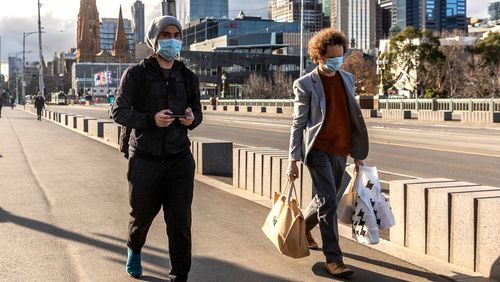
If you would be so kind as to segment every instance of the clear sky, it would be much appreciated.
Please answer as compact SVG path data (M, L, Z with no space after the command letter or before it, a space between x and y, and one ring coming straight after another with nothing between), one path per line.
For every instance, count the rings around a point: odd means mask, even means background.
M42 4L41 12L42 18L42 25L46 31L43 35L44 60L51 60L53 52L66 51L72 47L76 47L76 25L80 2L79 0L41 0ZM16 52L22 51L22 37L23 32L37 31L37 0L0 0L0 29L1 45L2 73L6 74L4 67L9 53L14 56ZM229 17L235 17L240 9L247 15L257 15L267 19L268 0L229 0ZM136 0L96 0L100 17L118 18L119 8L121 3L125 19L130 17L132 4ZM467 0L467 16L485 17L487 13L487 6L488 0ZM154 17L161 15L160 0L141 0L145 5L146 27ZM27 61L38 60L38 39L36 34L26 37L26 51L31 53L27 54Z

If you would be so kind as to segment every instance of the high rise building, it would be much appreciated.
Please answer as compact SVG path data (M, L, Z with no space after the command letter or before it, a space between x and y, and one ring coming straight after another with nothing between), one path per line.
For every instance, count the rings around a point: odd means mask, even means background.
M80 8L78 16L77 31L77 47L76 58L77 62L91 61L95 61L95 56L99 51L100 36L99 23L99 15L96 4L96 0L80 0Z
M323 5L322 6L323 18L323 27L330 27L331 25L331 21L330 19L332 11L332 5L335 0L318 0L319 4Z
M145 36L144 33L145 29L144 16L144 5L141 1L137 0L133 5L131 8L132 16L132 25L135 36L135 43L145 42L144 41Z
M100 29L100 35L101 35L100 45L100 49L107 52L112 55L114 43L117 36L117 32L119 19L115 18L102 18ZM128 50L132 56L135 52L135 37L131 22L129 19L123 19L123 27L125 36L128 43Z
M182 25L185 25L192 21L200 19L211 18L228 18L228 0L213 0L209 1L203 0L184 0L175 2L176 6L176 14L178 18Z
M403 29L409 26L419 29L433 30L437 31L458 29L467 30L466 15L466 0L393 0L392 19L392 25Z
M389 33L392 23L392 0L378 0L377 11L377 40L387 38L389 37Z
M174 0L164 0L161 2L162 16L166 16L167 15L176 17L176 1Z
M376 2L372 0L349 0L348 7L348 25L347 36L351 44L351 47L358 49L371 49L376 47Z
M301 0L275 0L271 3L271 19L280 22L301 22ZM322 5L316 0L304 0L304 28L306 31L315 32L320 30L323 26L323 14Z
M347 34L348 28L348 1L350 0L332 0L331 3L332 4L331 11L330 21L332 29L333 28L338 29L342 31Z
M493 0L488 3L488 14L489 18L491 21L495 21L500 20L500 0Z

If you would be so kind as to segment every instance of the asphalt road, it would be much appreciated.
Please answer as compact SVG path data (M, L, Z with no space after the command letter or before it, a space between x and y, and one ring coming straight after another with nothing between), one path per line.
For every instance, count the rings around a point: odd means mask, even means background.
M443 177L487 185L496 186L500 183L500 126L464 126L457 122L429 124L415 121L393 122L386 122L378 120L366 120L370 138L370 154L366 161L367 165L377 166L383 181L406 178L421 177ZM200 136L231 141L238 145L253 146L264 146L287 150L289 137L290 117L280 117L258 114L241 114L205 112L203 124L192 132L192 136ZM105 107L64 107L50 106L69 112L102 118L106 118L107 111Z
M4 109L0 123L0 250L0 281L138 281L125 275L126 247L125 243L128 213L126 173L127 162L116 149L45 120L39 121L32 115L24 111ZM193 264L190 281L332 281L322 268L323 255L316 250L307 258L298 260L287 258L280 255L262 233L260 228L269 209L206 185L196 181L193 208ZM349 281L449 281L410 264L342 238L341 242L347 264L352 265L357 274ZM168 252L164 225L160 215L152 225L143 254L144 275L139 281L165 281L168 268Z

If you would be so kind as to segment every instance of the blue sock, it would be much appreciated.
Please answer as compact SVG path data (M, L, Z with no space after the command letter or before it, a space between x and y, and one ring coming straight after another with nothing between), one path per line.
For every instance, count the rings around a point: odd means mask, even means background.
M127 256L126 270L129 275L135 278L140 277L142 273L141 258L140 251L139 253L135 253L129 248L127 248L128 258Z

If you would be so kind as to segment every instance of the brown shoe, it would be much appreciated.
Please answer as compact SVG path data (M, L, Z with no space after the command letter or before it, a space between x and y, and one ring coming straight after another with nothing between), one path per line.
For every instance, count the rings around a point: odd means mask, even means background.
M336 263L325 263L324 267L327 272L331 275L338 278L345 278L352 275L354 273L353 270L345 266L343 262L340 262Z
M311 231L306 230L306 236L308 243L308 244L309 249L313 249L314 250L319 248L317 247L319 247L317 243L314 239L311 233Z

